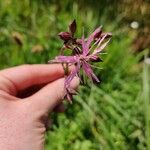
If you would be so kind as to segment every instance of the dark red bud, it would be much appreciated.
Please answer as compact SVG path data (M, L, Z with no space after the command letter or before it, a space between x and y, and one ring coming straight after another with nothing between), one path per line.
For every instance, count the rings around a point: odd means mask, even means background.
M71 39L72 39L72 37L70 33L68 32L61 32L57 35L64 41L67 41Z
M73 36L76 30L77 24L76 26L76 21L75 20L69 25L69 29L72 35Z
M102 30L100 30L94 37L94 39L96 39L100 38L101 34L102 34Z

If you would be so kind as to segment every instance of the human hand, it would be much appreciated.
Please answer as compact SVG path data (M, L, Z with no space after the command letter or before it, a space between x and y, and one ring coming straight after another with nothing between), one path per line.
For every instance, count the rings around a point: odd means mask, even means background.
M48 119L49 113L55 110L54 109L58 111L62 111L62 99L64 95L64 70L60 64L53 64L51 65L25 65L7 69L0 71L0 148L3 150L40 150L44 149L44 135L46 131L46 126ZM75 89L78 87L79 81L76 77L71 83L71 87ZM35 87L43 87L39 90L35 89Z

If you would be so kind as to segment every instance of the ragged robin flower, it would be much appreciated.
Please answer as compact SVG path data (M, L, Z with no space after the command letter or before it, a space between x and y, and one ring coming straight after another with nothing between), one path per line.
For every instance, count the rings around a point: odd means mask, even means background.
M92 81L100 82L98 78L94 73L91 64L93 62L100 62L101 60L102 59L98 56L101 52L106 46L109 41L110 41L111 33L102 33L102 31L100 27L99 27L86 39L84 38L84 34L81 40L81 46L77 46L78 50L79 48L80 53L76 52L71 56L67 56L61 55L54 58L56 59L48 61L51 63L60 63L70 65L74 65L75 67L75 69L66 77L64 86L66 94L66 97L71 103L72 99L72 89L70 88L70 84L74 77L77 76L80 78L80 70L82 69L85 75L89 77ZM75 32L76 28L76 24L75 27L75 28L69 30L73 33L70 33L70 35ZM73 36L67 39L66 40L73 40L71 39ZM70 48L73 52L75 50L71 48ZM65 40L65 39L63 36L63 40Z

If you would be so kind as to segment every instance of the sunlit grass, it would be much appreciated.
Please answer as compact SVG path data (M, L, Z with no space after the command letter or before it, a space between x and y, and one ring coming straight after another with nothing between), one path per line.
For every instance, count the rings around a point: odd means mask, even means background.
M143 96L144 104L145 120L145 133L146 139L147 149L150 149L150 77L149 79L150 71L150 64L147 62L148 58L147 59L147 54L145 54L144 68L143 71Z

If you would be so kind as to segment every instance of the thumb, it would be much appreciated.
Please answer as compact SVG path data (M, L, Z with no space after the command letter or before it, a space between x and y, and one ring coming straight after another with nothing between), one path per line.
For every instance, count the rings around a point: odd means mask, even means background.
M53 82L52 82L44 87L39 91L33 95L29 97L28 96L28 100L30 100L32 105L33 108L34 106L34 109L39 110L43 110L44 112L48 112L52 111L55 107L56 106L60 103L65 95L64 84L65 79L63 78L59 78L61 79L56 80ZM79 84L79 80L76 76L72 81L71 84L71 88L73 89L77 89L77 88Z

